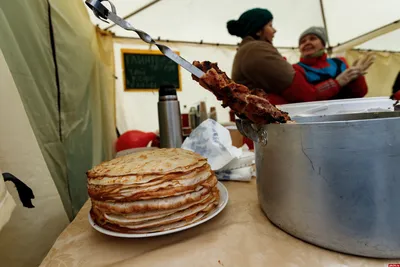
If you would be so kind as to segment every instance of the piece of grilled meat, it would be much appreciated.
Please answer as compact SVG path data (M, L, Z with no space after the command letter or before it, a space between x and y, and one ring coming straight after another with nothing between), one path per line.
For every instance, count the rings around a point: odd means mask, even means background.
M236 83L227 76L225 72L221 71L216 63L212 63L208 61L201 62L195 61L192 63L206 74L200 79L192 74L192 78L201 85L201 86L210 91L222 102L222 107L230 107L236 114L240 118L249 120L256 124L285 123L291 120L287 113L282 111L277 108L267 100L267 94L261 89L255 89L251 90L245 86Z

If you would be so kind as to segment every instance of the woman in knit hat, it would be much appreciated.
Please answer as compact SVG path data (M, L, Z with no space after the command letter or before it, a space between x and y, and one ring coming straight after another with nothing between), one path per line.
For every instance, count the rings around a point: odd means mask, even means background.
M344 58L328 58L325 49L327 39L325 29L321 27L311 27L303 32L299 38L299 49L301 53L301 61L293 66L296 71L297 78L292 85L293 88L297 88L297 93L291 95L286 98L289 102L296 102L322 100L353 98L363 97L367 94L368 89L364 75L366 70L373 62L373 58L369 58L361 65L349 66Z
M246 11L236 20L232 20L227 23L228 32L232 35L242 38L240 45L234 59L232 71L232 79L236 82L245 85L251 89L258 88L262 89L269 94L271 104L281 104L285 103L284 99L280 96L284 90L289 87L293 80L295 72L292 66L287 62L273 45L273 39L276 31L272 25L273 20L273 16L269 10L257 8Z

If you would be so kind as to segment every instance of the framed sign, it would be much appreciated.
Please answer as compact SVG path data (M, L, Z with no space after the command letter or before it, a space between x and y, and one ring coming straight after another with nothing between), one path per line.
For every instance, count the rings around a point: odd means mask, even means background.
M161 84L170 84L174 85L177 91L181 91L181 79L180 66L164 55L159 51L147 50L141 50L121 49L122 64L124 91L154 91L159 89ZM180 52L174 52L178 54Z

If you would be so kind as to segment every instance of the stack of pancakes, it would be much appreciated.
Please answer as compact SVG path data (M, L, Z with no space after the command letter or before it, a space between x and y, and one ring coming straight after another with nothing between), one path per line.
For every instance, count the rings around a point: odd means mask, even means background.
M204 157L188 150L171 148L173 149L160 149L144 151L126 155L101 164L87 172L88 182L88 191L92 204L90 213L93 220L102 227L109 230L126 233L147 233L164 231L184 226L199 220L215 209L219 201L219 192L217 188L217 178Z

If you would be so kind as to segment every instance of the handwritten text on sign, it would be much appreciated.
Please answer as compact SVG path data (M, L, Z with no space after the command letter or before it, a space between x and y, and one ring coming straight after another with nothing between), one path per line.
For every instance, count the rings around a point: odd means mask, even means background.
M152 51L142 50L135 50L133 51L129 50L127 51L123 51L123 64L125 72L124 78L125 90L144 89L152 90L157 89L163 84L171 84L180 89L180 77L179 66L174 62L162 54Z

